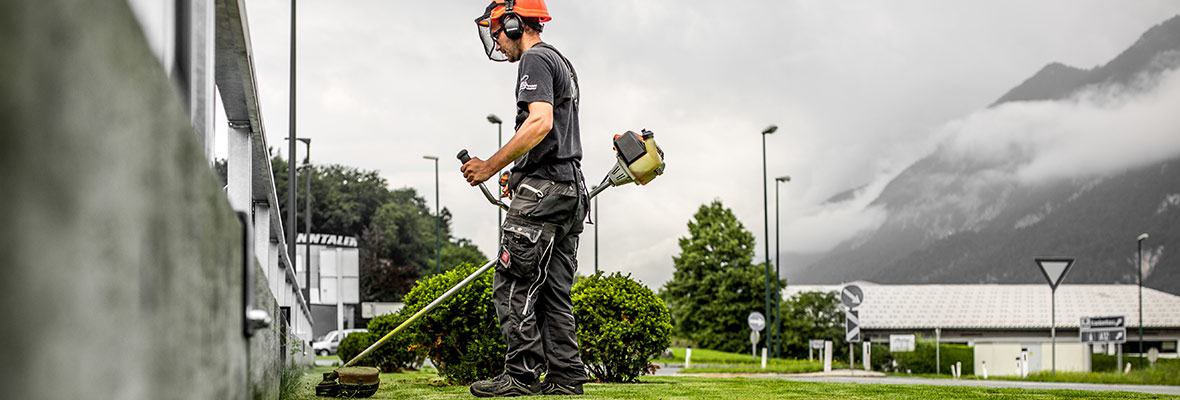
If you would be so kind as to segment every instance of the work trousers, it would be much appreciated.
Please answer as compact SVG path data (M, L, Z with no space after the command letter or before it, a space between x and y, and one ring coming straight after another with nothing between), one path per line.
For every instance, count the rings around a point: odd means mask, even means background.
M556 182L527 176L514 189L510 210L502 228L502 237L493 284L493 299L500 327L507 346L505 372L524 383L536 382L542 373L547 373L546 381L565 384L578 384L586 381L585 369L580 356L570 292L577 265L576 258L579 238L588 206L585 188L578 182Z

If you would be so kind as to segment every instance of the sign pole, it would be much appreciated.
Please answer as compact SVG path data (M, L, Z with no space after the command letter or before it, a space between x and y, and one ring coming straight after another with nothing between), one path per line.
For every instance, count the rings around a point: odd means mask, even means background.
M1048 258L1037 257L1035 260L1050 286L1051 290L1051 349L1052 355L1051 374L1055 377L1055 357L1056 353L1055 320L1055 293L1056 289L1062 281L1074 263L1075 259L1071 258L1062 258L1058 257Z
M1052 352L1051 371L1051 375L1055 377L1055 355L1056 351L1055 342L1055 286L1051 291L1051 342Z

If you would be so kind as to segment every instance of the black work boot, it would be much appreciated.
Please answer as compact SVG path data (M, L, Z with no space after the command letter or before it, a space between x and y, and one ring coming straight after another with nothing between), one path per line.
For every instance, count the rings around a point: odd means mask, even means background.
M475 382L470 387L471 394L477 397L504 397L527 396L535 395L539 394L538 384L527 384L520 381L505 373L504 373L493 379Z
M581 383L573 384L565 384L553 382L547 382L541 382L539 393L543 395L583 395L583 388Z

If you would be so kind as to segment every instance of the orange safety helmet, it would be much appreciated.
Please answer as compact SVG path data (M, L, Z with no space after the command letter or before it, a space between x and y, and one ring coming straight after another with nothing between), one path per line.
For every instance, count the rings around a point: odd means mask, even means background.
M513 12L518 15L524 17L533 17L538 18L540 23L544 23L553 20L548 12L544 0L518 0L513 2ZM487 26L490 20L500 19L506 12L507 8L507 4L506 0L493 0L489 5L483 15L475 21L482 26Z
M513 40L519 39L523 33L523 22L520 17L537 18L539 23L545 23L552 19L543 0L493 0L486 8L484 14L475 19L482 44L489 59L496 61L507 61L506 57L502 54L495 52L495 37L499 32L492 32L490 27L493 20L501 20L501 29L507 37Z

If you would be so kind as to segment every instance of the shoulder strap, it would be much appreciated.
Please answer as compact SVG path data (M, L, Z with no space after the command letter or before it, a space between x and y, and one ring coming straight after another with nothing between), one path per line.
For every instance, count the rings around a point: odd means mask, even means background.
M536 47L540 47L551 51L561 59L569 71L570 77L574 85L574 90L573 97L576 105L580 103L580 84L579 84L576 71L566 57L552 45L544 42L540 42L533 46Z

